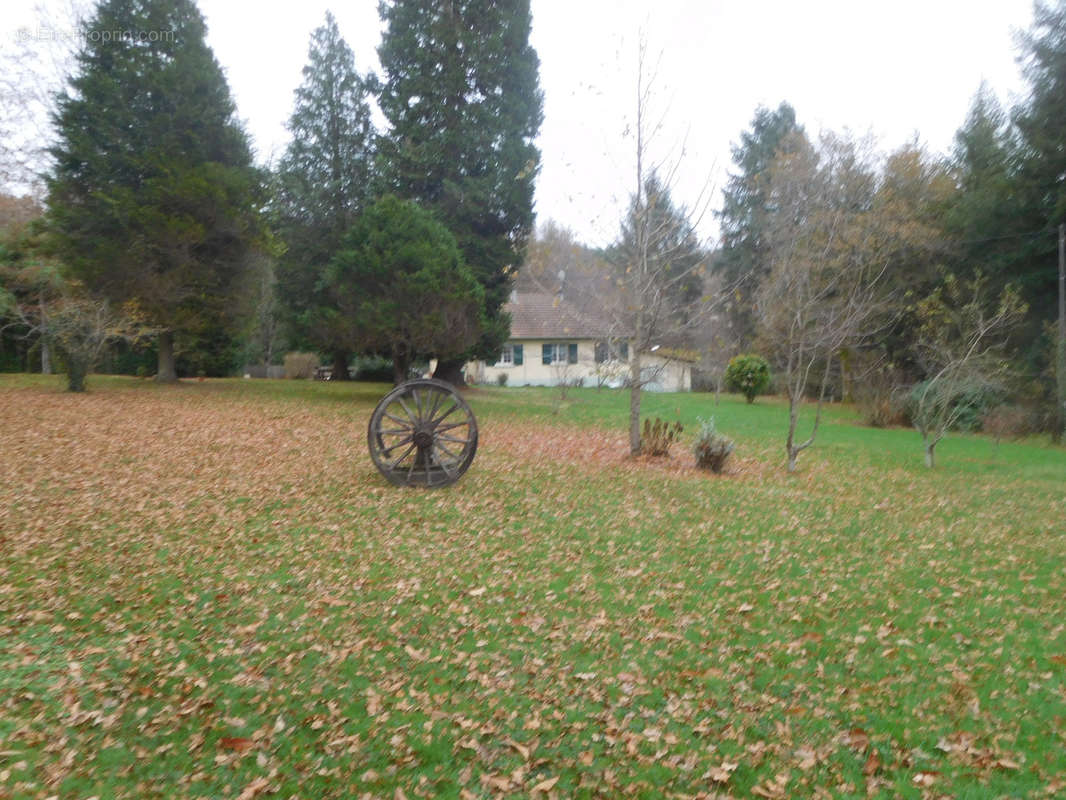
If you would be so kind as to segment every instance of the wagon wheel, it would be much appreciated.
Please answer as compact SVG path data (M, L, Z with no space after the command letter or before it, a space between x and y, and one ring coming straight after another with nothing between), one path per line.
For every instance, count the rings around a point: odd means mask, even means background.
M418 379L401 384L386 395L375 408L368 426L368 444L372 460L380 472L392 483L405 486L442 487L452 484L464 474L473 460L477 448L478 432L475 418L470 408L449 383L433 379Z

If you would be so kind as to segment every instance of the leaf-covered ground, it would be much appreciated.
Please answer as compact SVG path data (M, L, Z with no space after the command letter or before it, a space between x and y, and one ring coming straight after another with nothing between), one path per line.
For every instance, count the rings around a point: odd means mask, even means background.
M753 406L696 395L649 397L650 411L692 423L712 413L739 444L730 474L710 477L691 468L685 442L666 462L625 459L624 395L578 390L563 404L549 390L476 390L468 395L481 424L481 449L467 476L451 489L430 492L394 489L375 473L365 449L365 423L384 386L215 381L164 388L133 380L96 378L86 396L65 395L54 380L4 376L0 378L0 798L649 797L1055 797L1066 791L1066 453L1039 444L998 446L977 436L946 441L937 471L924 471L916 433L859 429L845 410L832 413L822 441L789 477L781 467L782 407L765 399Z

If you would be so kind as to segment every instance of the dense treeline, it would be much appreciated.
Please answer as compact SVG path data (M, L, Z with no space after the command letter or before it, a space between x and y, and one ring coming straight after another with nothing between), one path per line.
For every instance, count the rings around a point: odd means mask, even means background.
M781 284L783 270L824 284L810 296L825 312L839 296L839 282L861 263L876 270L876 313L865 317L862 329L835 339L816 354L815 372L825 375L807 386L807 393L850 396L867 402L874 421L885 422L908 415L906 388L937 376L922 355L928 351L928 299L954 297L958 308L974 308L975 296L983 297L985 320L1009 303L1012 325L993 341L984 339L982 349L995 344L1001 362L1010 363L995 381L970 369L972 383L952 389L968 396L984 394L983 411L1005 400L1025 407L1026 426L1060 432L1056 403L1057 228L1066 218L1066 4L1037 5L1033 27L1021 40L1021 59L1031 92L1015 108L1003 109L988 88L982 85L947 157L934 157L915 142L884 156L869 143L825 135L815 140L798 124L795 111L785 102L775 110L760 108L733 151L734 164L720 213L722 245L715 262L722 283L736 295L726 316L736 349L756 348L775 355L782 370L797 353L780 348L790 329L771 313L796 292L774 297L767 287ZM816 309L795 309L787 321L795 335L796 315ZM817 274L796 257L801 252L818 265ZM809 326L825 325L812 314ZM949 397L952 408L964 400Z
M334 378L346 379L352 355L384 355L402 364L439 357L438 376L461 381L460 367L471 355L493 356L508 336L509 322L502 308L531 229L533 185L540 163L534 141L542 119L537 58L529 42L531 18L528 0L462 0L440 5L407 0L383 2L382 76L362 75L331 14L312 35L307 64L290 119L291 142L274 170L256 168L221 69L206 44L204 20L192 0L101 0L88 24L89 29L170 32L163 37L86 41L53 116L58 138L47 180L46 214L31 225L8 225L2 259L3 360L6 368L26 368L56 332L47 322L49 304L97 303L103 318L138 324L158 362L151 368L159 380L175 380L179 373L229 374L242 362L279 362L288 347L312 350L332 361ZM352 280L370 265L396 270L396 279ZM418 307L436 325L414 325L406 309ZM105 338L120 351L134 347L128 336ZM432 247L415 248L410 232L425 232ZM371 112L376 104L388 124L375 131ZM419 290L423 278L437 295L435 300ZM370 261L351 263L354 246Z

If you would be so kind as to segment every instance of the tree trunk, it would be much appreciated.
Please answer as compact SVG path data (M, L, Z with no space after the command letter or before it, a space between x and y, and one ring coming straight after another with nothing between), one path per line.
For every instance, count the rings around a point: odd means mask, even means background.
M462 359L439 359L433 374L433 378L446 381L456 387L461 388L466 386L463 374L463 367L465 363Z
M715 389L715 404L716 406L720 405L720 396L723 388L724 376L724 372L720 372L716 378Z
M170 329L160 333L158 343L158 363L156 381L162 383L174 383L178 380L175 367L173 333Z
M936 441L932 441L926 440L924 449L925 453L924 459L926 467L931 469L935 467L935 453Z
M641 378L641 355L634 349L630 363L630 385L629 436L631 455L638 455L641 450L640 414L642 385Z
M66 361L67 365L68 391L73 392L85 392L85 381L88 369L88 366L85 359L74 355L67 355Z
M335 351L333 354L332 366L330 379L333 381L347 381L352 379L348 368L349 353L345 351Z
M393 353L393 377L394 385L399 385L406 382L409 368L409 359L405 349L401 348L394 348Z
M41 335L40 339L41 355L41 370L42 374L48 375L52 374L52 368L48 336L46 307L42 293L40 300L41 324Z
M787 471L790 473L794 472L796 468L799 450L795 445L795 433L798 422L799 404L795 397L794 391L789 398L789 427L786 441Z

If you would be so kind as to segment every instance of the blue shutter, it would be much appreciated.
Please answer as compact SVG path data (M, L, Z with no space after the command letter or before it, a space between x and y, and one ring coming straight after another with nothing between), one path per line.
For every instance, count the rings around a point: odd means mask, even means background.
M545 365L551 365L552 359L553 346L550 344L542 344L542 363Z
M513 363L515 366L519 366L523 365L523 345L519 344L514 344L512 349L513 351Z
M569 343L568 346L568 364L577 364L578 360L578 347L576 343Z

